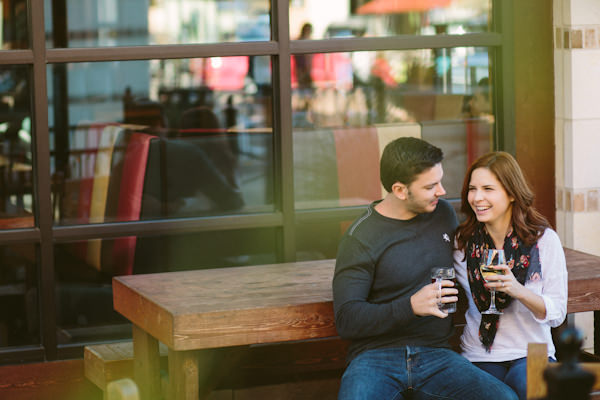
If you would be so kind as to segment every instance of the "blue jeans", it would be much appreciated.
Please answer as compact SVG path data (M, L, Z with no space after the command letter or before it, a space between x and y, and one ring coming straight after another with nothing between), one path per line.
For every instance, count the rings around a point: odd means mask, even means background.
M516 394L505 384L476 367L462 356L449 349L412 346L395 348L377 349L363 352L353 359L344 372L338 397L339 400L389 400L412 399L416 400L433 399L445 399L468 400L488 399L491 393L494 400L517 400Z
M527 378L526 357L518 359L504 362L475 362L474 364L483 370L487 372L508 385L516 392L520 400L526 400L527 388ZM555 362L555 359L549 358L549 362Z

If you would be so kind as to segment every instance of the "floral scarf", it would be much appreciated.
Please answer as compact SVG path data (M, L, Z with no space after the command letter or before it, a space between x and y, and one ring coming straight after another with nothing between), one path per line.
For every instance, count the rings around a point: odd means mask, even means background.
M485 282L482 277L479 269L480 263L480 257L484 249L496 247L483 224L480 224L471 239L467 243L466 249L467 257L467 272L472 298L479 311L483 311L489 308L491 299L490 291L484 287ZM537 281L541 279L541 267L537 243L532 246L526 246L517 236L512 228L504 239L504 249L507 263L518 282L524 285L526 281ZM488 353L490 351L500 322L500 315L488 314L482 314L479 330L479 338ZM502 292L496 292L496 306L500 311L506 308L512 303L513 298Z

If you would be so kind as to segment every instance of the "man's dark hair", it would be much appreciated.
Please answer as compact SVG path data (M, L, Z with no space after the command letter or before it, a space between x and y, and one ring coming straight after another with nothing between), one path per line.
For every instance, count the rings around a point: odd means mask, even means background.
M388 192L392 192L392 185L397 182L400 182L407 186L414 181L419 174L441 162L443 158L443 154L442 150L421 139L410 137L403 137L390 142L384 149L380 162L380 175L381 183Z

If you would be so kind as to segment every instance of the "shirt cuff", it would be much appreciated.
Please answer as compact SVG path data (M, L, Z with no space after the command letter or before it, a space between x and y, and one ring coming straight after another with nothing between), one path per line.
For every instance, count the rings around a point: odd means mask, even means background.
M396 321L410 321L414 319L418 318L414 313L410 301L410 297L405 297L392 302L392 310L393 316Z
M535 316L535 314L531 313L535 321L541 324L548 324L552 327L557 327L563 322L565 315L555 303L552 299L545 295L541 295L543 301L546 309L546 314L544 319L540 319Z

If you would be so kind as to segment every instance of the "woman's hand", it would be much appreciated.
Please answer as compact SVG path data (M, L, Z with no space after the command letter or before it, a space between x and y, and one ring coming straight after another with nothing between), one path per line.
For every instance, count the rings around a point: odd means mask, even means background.
M497 274L493 276L494 281L485 284L485 288L493 288L498 292L502 292L507 294L521 302L526 307L539 319L544 319L546 315L546 308L542 297L536 294L517 281L511 270L506 264L494 266L494 268L503 272L503 275Z
M526 289L523 285L519 283L506 263L494 266L494 268L501 273L492 276L493 281L484 284L487 289L493 288L497 292L502 292L507 294L516 299L518 299L522 297Z

